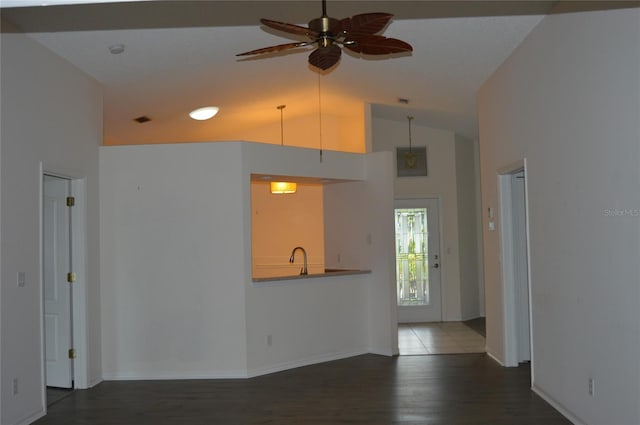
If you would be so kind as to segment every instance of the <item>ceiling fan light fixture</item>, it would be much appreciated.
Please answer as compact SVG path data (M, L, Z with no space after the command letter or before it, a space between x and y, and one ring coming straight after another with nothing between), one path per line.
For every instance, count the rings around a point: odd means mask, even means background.
M201 121L211 119L219 112L219 108L215 106L208 106L206 107L202 107L194 110L189 113L189 115L192 119Z

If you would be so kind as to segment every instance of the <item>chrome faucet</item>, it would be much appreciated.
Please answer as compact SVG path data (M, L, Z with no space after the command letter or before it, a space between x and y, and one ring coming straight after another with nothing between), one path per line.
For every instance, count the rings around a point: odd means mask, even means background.
M303 267L300 272L300 275L308 275L307 262L307 254L304 248L300 246L296 246L292 251L289 261L291 263L293 263L295 259L295 254L297 250L301 250L303 254L304 263Z

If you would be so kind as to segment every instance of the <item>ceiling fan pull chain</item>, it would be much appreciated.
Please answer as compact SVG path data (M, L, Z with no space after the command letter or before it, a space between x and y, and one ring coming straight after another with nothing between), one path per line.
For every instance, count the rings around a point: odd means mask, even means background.
M412 146L411 129L411 123L414 117L412 116L407 116L407 117L409 124L409 153L412 153Z
M320 142L319 140L320 148L319 154L320 156L320 161L322 164L323 160L323 156L322 135L322 115L321 92L321 75L322 74L318 73L318 100L319 122L319 134Z

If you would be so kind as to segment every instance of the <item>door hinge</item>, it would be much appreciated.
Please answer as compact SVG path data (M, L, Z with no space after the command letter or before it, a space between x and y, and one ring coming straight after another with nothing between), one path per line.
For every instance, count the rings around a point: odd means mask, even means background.
M68 358L71 359L75 359L77 356L76 350L72 348L68 350Z
M68 207L72 207L75 206L75 197L70 196L66 198L66 204Z
M67 275L67 282L72 283L76 282L76 273L72 272L69 272Z

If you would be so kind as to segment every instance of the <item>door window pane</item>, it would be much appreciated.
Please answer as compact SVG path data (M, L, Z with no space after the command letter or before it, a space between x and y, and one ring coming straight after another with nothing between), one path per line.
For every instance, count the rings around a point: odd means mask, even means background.
M427 212L426 208L395 209L396 258L397 299L400 306L429 305L428 264L428 247Z

